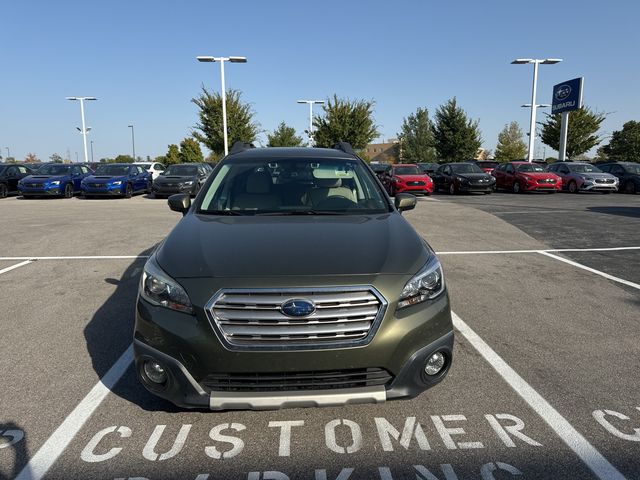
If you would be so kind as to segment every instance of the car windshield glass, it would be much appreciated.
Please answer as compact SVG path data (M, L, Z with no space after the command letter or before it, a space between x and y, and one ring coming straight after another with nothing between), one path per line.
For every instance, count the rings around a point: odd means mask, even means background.
M592 165L586 164L568 164L567 166L571 172L578 173L601 173L601 170L596 167Z
M63 175L68 173L70 169L70 165L56 164L48 164L44 165L38 169L38 175Z
M628 164L624 166L624 167L628 173L636 174L640 174L640 164Z
M127 175L130 167L127 165L100 165L96 168L95 175L107 175L112 176Z
M5 165L0 165L0 175L3 175L5 171L8 167Z
M479 167L484 168L495 168L498 164L498 162L490 161L478 161L477 163Z
M394 174L397 175L421 175L422 173L417 166L401 166L403 167L398 167L394 168Z
M457 164L452 164L451 166L452 172L456 174L477 173L484 173L478 166L474 164L464 163Z
M517 166L517 171L520 172L543 172L545 171L543 167L539 165L535 164L522 164Z
M138 165L144 169L146 170L150 168L151 166L151 164L147 163L143 164L136 164Z
M376 214L390 212L390 207L369 170L361 161L354 159L323 159L290 157L267 159L231 159L223 162L209 186L204 196L198 212L214 214L238 214L305 215Z
M165 175L170 176L170 175L179 176L192 176L197 175L198 171L198 167L194 165L173 165L168 167L165 171Z

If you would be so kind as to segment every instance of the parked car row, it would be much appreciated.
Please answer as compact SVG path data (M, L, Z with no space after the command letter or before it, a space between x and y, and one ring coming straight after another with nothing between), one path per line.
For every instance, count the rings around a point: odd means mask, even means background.
M609 162L596 165L586 162L558 162L548 165L541 164L536 162L516 161L501 163L490 161L471 161L440 164L371 164L372 168L389 194L394 195L401 192L420 193L428 195L436 191L443 191L453 194L464 192L481 192L489 194L496 190L504 190L519 193L534 191L542 191L553 193L564 190L574 194L584 191L640 193L640 163L628 162Z
M104 197L122 197L129 198L138 193L152 193L160 199L175 193L188 193L195 196L213 168L207 163L193 163L172 165L165 169L161 163L110 163L98 164L94 170L83 164L70 164L52 163L40 165L35 172L28 165L16 164L0 164L0 199L12 194L17 194L25 198L36 197L59 197L70 198L77 194L82 194L85 198Z

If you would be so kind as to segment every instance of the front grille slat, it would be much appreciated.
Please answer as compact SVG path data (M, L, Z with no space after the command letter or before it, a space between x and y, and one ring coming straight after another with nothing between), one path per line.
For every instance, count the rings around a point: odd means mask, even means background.
M342 345L349 346L369 341L384 313L386 302L372 287L344 287L344 290L337 288L320 288L307 291L296 289L254 291L240 290L225 290L218 293L208 304L206 308L213 327L229 348L251 349L256 348L280 349L297 348L329 348ZM307 300L315 305L315 311L309 315L297 317L285 315L280 308L286 302L298 299Z

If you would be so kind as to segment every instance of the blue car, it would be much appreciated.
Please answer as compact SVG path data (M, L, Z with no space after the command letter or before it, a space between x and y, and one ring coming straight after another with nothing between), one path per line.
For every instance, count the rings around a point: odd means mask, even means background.
M83 180L81 184L82 192L85 198L90 198L100 196L118 196L129 198L137 192L143 192L150 193L152 185L152 177L145 169L138 165L113 163L98 165L94 173Z
M42 165L37 172L23 178L18 183L18 189L20 194L24 197L49 197L54 196L59 197L70 198L81 191L81 183L84 178L93 173L87 166L70 164L51 163Z

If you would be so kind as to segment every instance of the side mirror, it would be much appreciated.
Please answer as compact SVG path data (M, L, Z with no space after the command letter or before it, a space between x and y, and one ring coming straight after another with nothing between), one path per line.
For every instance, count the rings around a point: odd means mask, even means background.
M171 210L179 212L183 214L183 217L187 213L191 205L191 200L189 194L173 194L168 199L168 205Z
M398 193L395 197L394 203L397 210L401 212L414 209L417 203L417 199L414 195L406 193Z

